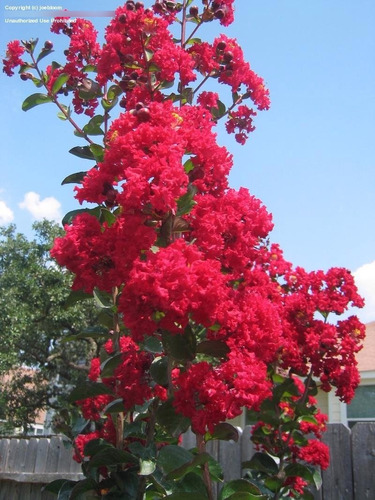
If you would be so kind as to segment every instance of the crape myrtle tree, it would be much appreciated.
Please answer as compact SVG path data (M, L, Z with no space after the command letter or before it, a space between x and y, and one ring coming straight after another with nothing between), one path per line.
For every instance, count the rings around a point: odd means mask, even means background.
M0 363L2 421L1 430L7 433L18 426L26 433L39 411L51 407L58 409L65 405L66 397L76 383L82 382L86 379L92 357L96 356L98 351L96 339L86 339L73 345L64 341L72 335L81 335L86 328L94 327L98 313L94 305L88 301L80 306L65 307L69 294L69 286L72 281L70 275L53 261L50 255L50 250L55 238L63 235L63 230L58 226L46 220L33 224L34 236L31 240L17 232L14 224L0 230Z
M85 421L74 440L74 458L82 464L86 479L77 483L61 480L47 487L61 498L214 499L214 482L223 480L220 467L206 451L207 442L217 439L237 439L237 430L227 422L246 409L256 422L251 437L258 451L244 466L244 478L222 484L219 499L248 499L313 498L307 487L320 484L316 468L328 466L328 448L319 440L327 419L317 410L315 397L317 381L325 392L334 388L341 400L349 402L359 381L355 358L364 336L364 327L355 316L339 319L349 306L363 306L350 272L342 268L309 272L286 261L279 246L268 241L273 221L263 204L245 189L234 190L227 184L233 156L217 142L215 127L220 120L241 145L253 130L256 112L270 107L269 93L262 79L252 70L236 40L221 33L211 42L201 40L208 22L226 26L233 22L234 0L171 1L159 0L149 6L129 0L118 9L106 29L104 45L97 43L97 32L89 20L57 18L52 25L52 32L66 37L65 60L44 65L44 58L53 52L53 43L47 40L40 50L36 40L9 42L3 70L11 76L18 67L21 79L34 83L40 90L24 100L24 111L43 103L55 103L60 117L71 124L79 141L69 152L84 159L89 168L66 177L62 183L76 183L75 197L85 207L70 213L64 218L65 236L56 239L51 255L74 274L73 296L95 296L111 321L101 354L92 360L88 383L75 389L70 396L80 409ZM179 437L190 426L196 437L196 447L190 451L178 446Z

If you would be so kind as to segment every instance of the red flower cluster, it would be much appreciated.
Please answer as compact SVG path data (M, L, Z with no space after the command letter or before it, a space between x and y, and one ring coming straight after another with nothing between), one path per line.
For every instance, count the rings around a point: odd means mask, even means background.
M229 360L216 367L211 366L207 361L193 364L189 370L180 373L175 380L175 387L174 405L177 411L190 418L192 423L192 429L199 434L204 434L207 430L212 433L216 424L235 417L241 414L244 407L257 410L264 399L270 396L270 384L267 380L266 373L266 366L250 354L244 353L239 350L231 352Z
M359 382L359 377L356 365L355 354L362 348L362 341L365 335L365 327L357 318L353 316L339 322L335 325L327 322L329 313L341 314L347 310L350 305L359 307L363 307L363 300L358 294L352 275L345 269L333 268L326 273L322 271L308 273L299 267L285 276L287 283L286 287L285 304L283 309L284 321L284 338L285 348L282 353L283 367L292 367L296 373L303 375L307 373L309 365L313 370L313 374L321 380L323 390L329 391L332 385L336 387L336 393L345 403L350 401ZM324 319L318 319L317 314L322 315Z
M3 61L3 70L8 76L12 76L14 73L13 69L19 66L25 64L21 57L24 54L25 50L17 39L13 41L9 42L7 46L6 57Z
M119 309L123 315L124 322L131 331L133 338L138 341L142 339L145 334L150 335L160 328L168 330L173 333L183 333L191 317L198 323L209 327L215 323L217 307L221 304L226 295L226 277L221 273L220 262L209 260L193 245L189 245L182 238L165 248L161 248L157 253L147 252L145 260L138 260L134 265L119 302Z
M173 38L168 28L169 23L166 19L155 16L150 9L141 9L129 10L125 4L116 10L115 16L107 28L106 33L106 42L98 66L98 81L103 84L115 76L119 79L119 85L125 92L129 92L135 87L146 87L151 99L152 93L160 87L161 82L169 82L173 81L178 71L184 84L194 80L196 75L192 72L193 62L185 51L173 42Z
M300 461L326 469L329 464L329 449L327 445L319 441L326 428L327 417L316 408L317 402L315 398L308 394L308 387L297 376L290 379L284 379L284 383L279 384L273 392L273 399L268 401L267 409L269 418L267 422L259 422L252 428L252 439L259 451L264 451L272 456L278 457L283 460L283 467L294 464ZM300 480L297 475L284 478L283 487L289 489L288 493L292 499L301 494L308 483ZM300 412L303 407L307 408L305 412ZM289 380L286 387L285 380ZM272 414L270 409L274 407ZM282 390L284 384L284 392Z
M226 128L228 133L235 133L235 137L237 141L241 144L245 144L248 137L248 133L252 132L255 129L253 125L252 117L257 115L254 111L246 106L239 106L238 111L230 113L230 120L226 124Z

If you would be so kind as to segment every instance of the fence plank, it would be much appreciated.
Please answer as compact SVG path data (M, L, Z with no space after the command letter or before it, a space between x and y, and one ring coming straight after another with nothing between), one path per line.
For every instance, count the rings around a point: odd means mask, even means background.
M354 493L356 499L369 499L373 500L375 496L375 423L356 423L352 430L353 469L354 483Z
M32 438L28 440L28 452L25 460L25 464L24 471L27 472L34 472L35 466L35 462L37 454L37 450L39 442L36 438Z
M251 434L252 426L248 425L244 429L241 436L241 462L247 461L248 460L252 457L255 452L255 448L253 443L250 438L251 438Z
M219 441L219 449L218 462L222 465L224 476L224 480L225 482L229 481L233 479L237 479L241 477L241 440L242 436L241 435L238 442L230 441Z
M48 450L50 446L50 439L48 438L34 438L36 439L38 443L36 456L35 460L35 464L34 473L36 474L45 472L47 465Z
M342 424L327 425L327 430L323 436L323 440L330 448L331 459L329 468L322 473L323 482L322 489L323 499L328 500L353 500L353 485L352 466L350 430Z
M6 470L8 459L9 447L10 439L6 438L2 438L0 441L0 471L2 472Z

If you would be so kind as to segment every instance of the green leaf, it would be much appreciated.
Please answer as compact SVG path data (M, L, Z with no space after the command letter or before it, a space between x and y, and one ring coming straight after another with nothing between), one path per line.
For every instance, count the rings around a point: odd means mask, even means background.
M85 72L96 72L97 70L96 66L91 64L89 64L85 66L81 69Z
M57 494L60 490L64 483L69 482L68 480L64 479L57 479L44 486L41 491L45 491Z
M123 353L118 353L108 358L102 363L101 368L101 378L113 377L115 369L121 364L123 357Z
M87 456L92 456L101 451L104 449L113 447L114 446L104 439L100 438L96 438L89 441L85 444L84 449L84 455Z
M118 449L114 447L108 447L103 449L97 453L92 457L88 463L88 466L90 469L104 466L111 466L124 464L129 463L138 463L138 459L131 454L127 452Z
M74 305L78 302L89 299L93 299L93 295L85 292L81 290L74 290L70 292L70 293L64 304L64 308L66 309L73 305Z
M47 49L43 48L38 56L36 61L37 63L45 57L55 51L52 49Z
M219 119L223 117L226 113L226 107L222 102L218 100L217 102L218 106L217 108L215 107L211 108L211 112L212 116L216 119Z
M31 95L25 99L22 105L22 109L23 111L27 111L36 106L42 104L52 102L52 98L48 95L39 93L36 93Z
M207 433L205 437L205 441L214 440L225 440L227 441L232 440L237 442L239 438L239 434L237 429L233 425L223 422L225 423L220 423L215 426L213 434Z
M309 491L305 488L304 489L301 497L301 500L315 500L315 496Z
M102 309L111 309L113 306L112 295L107 292L100 290L97 287L93 292L96 304Z
M95 492L98 486L97 482L95 481L91 478L86 478L86 479L79 481L73 488L70 495L69 500L82 499L81 495L88 492Z
M73 481L66 481L61 487L58 493L58 495L57 500L69 500L72 491L77 482Z
M172 335L169 331L163 331L162 336L162 340L164 348L167 354L171 355L175 359L179 361L191 361L195 358L196 352L196 338L190 326L191 325L187 325L183 334L176 334Z
M182 216L182 215L190 213L191 209L195 206L196 202L193 199L197 191L197 190L195 186L189 186L187 193L180 197L177 201L177 216Z
M143 445L140 441L135 441L128 443L128 448L131 453L141 459L148 460L154 460L156 456L157 452L156 446L153 442L148 446Z
M208 462L210 457L209 453L204 452L195 456L190 462L186 463L167 474L167 480L172 480L170 479L177 480L182 479L185 475L194 470L195 468Z
M313 479L313 483L315 486L318 491L321 488L322 484L322 478L320 470L317 468L316 468L312 471Z
M274 396L277 400L278 401L282 400L283 398L287 398L293 396L300 396L300 392L292 378L288 378L281 384L275 388L273 392Z
M78 436L76 435L81 434L90 423L90 421L85 419L82 417L77 417L77 419L75 420L71 429L73 437L74 436ZM70 447L72 447L72 445L73 444L69 443Z
M222 468L219 462L216 460L211 456L208 462L208 466L211 479L216 482L222 482L224 481L224 477Z
M61 73L54 83L52 89L52 93L55 95L68 80L69 80L70 76L69 74Z
M149 73L155 73L160 71L160 67L154 63L153 62L149 65L148 69ZM155 78L154 75L153 76L152 74L153 78ZM174 80L173 81L174 83Z
M182 104L187 104L185 103L192 104L194 95L194 92L192 88L190 87L185 87L181 95Z
M144 341L143 348L145 351L150 352L155 354L159 354L163 352L163 347L161 341L154 336L150 336Z
M143 476L147 476L152 474L155 470L156 469L156 465L154 461L150 460L144 460L140 459L140 466L139 475Z
M278 479L275 477L268 477L264 479L264 484L266 487L267 488L274 493L276 493L281 488L283 483L282 480Z
M243 462L242 467L246 469L249 469L267 473L268 474L278 474L278 466L274 459L269 455L265 453L256 452L253 456L249 461Z
M156 419L157 423L167 431L171 436L175 437L179 437L183 433L187 431L191 423L190 419L176 412L171 400L169 400L160 405L156 413Z
M177 469L182 466L187 464L193 461L194 457L192 453L185 449L177 445L168 445L161 448L157 460L157 465L162 469L164 474L166 475Z
M33 39L27 40L21 40L22 45L25 47L27 52L31 54L33 54L34 51L36 46L38 43L39 39L37 38Z
M85 177L87 173L87 171L80 171L82 172L77 172L68 176L62 181L61 185L63 185L73 183L78 183L76 184L82 183L82 182Z
M306 422L314 424L316 424L318 423L316 418L312 415L302 415L296 420L299 422Z
M95 157L90 147L91 146L76 146L69 150L69 154L70 153L80 158L92 160L95 160Z
M70 117L71 113L70 107L67 106L63 104L61 104L59 105L63 108L64 112L62 111L58 112L57 115L58 118L64 121L68 119Z
M106 208L102 207L100 209L100 215L99 219L101 223L102 223L106 222L109 227L116 222L117 218L116 219L116 215Z
M225 358L230 350L225 342L221 341L211 340L206 340L201 342L197 346L197 353L199 353L207 355L218 358Z
M230 481L224 485L220 493L219 499L222 500L230 499L235 500L252 500L255 498L261 499L266 497L262 496L261 490L255 485L244 479L239 479Z
M109 309L102 309L99 314L97 318L98 323L109 330L113 329L114 319L114 315L113 310Z
M105 118L101 115L95 115L83 128L83 133L87 135L104 135L104 133L100 126L103 122ZM79 132L75 131L75 135L82 136Z
M111 85L108 90L107 93L107 98L108 100L112 100L119 96L123 93L122 89L117 85Z
M186 45L201 44L202 42L203 41L199 38L190 38L186 44Z
M70 394L68 398L69 402L73 402L84 399L94 397L99 395L108 394L112 394L112 391L108 387L101 383L96 383L87 381L81 384L73 390Z
M137 494L139 490L139 477L136 471L127 469L129 470L113 471L111 475L119 489L120 489L121 493L115 493L106 495L101 498L124 500L133 500L137 498Z
M103 146L96 144L90 144L89 148L92 153L92 154L97 162L102 162L104 157L104 150Z
M110 101L106 99L102 99L101 102L101 104L106 113L108 113L114 107L115 107L118 102L118 98L114 98L114 99Z
M167 89L173 87L175 83L175 80L169 81L163 80L159 85L159 89Z
M88 213L93 216L99 219L101 214L101 207L97 207L93 209L79 209L68 212L64 217L62 221L63 226L64 225L68 224L69 225L77 215L84 213Z
M300 477L310 483L314 483L314 476L310 468L302 464L298 463L292 463L287 466L284 470L286 477Z
M99 327L92 327L92 328L84 330L83 332L76 334L65 336L62 338L61 342L65 343L66 342L76 341L79 340L91 338L94 339L104 339L108 337L108 331L103 331L103 328Z
M105 414L118 413L122 413L126 411L125 408L124 403L122 398L119 398L114 401L110 402L103 410L104 415Z
M146 61L149 62L152 58L154 54L154 52L152 50L146 49L145 50Z
M150 367L150 372L151 376L156 383L160 385L164 386L168 384L168 359L165 355L161 357L155 358Z

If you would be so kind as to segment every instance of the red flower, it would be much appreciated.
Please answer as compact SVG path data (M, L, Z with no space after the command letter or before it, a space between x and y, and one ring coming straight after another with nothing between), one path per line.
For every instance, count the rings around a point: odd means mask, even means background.
M183 333L191 315L197 322L207 326L213 325L216 320L216 311L226 294L225 282L227 278L221 273L219 262L204 259L202 254L193 246L188 244L180 238L166 248L160 248L158 252L154 253L150 251L145 254L146 258L134 263L127 285L124 289L119 302L119 310L123 315L125 325L131 330L133 338L137 341L142 339L145 334L151 334L159 328L164 328L174 333Z
M252 117L256 116L256 112L246 106L239 106L237 111L230 112L230 118L226 124L226 129L228 133L235 133L235 137L237 141L241 144L245 144L249 133L255 130L255 128L252 123Z
M308 445L300 448L298 452L299 458L311 464L319 466L323 469L327 469L329 465L329 447L325 444L317 440L309 439L308 441Z
M7 46L6 57L3 61L3 70L8 76L12 76L14 73L13 69L17 67L25 64L21 57L24 54L25 50L17 39L13 41L9 42Z

